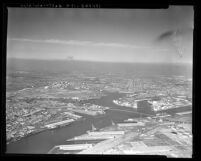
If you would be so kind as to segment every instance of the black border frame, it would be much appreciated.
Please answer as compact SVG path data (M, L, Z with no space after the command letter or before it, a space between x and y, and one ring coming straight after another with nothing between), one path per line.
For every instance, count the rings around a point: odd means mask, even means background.
M198 23L200 19L201 21L200 14L200 9L197 1L192 1L183 0L182 2L176 1L165 1L155 0L150 2L146 2L142 1L144 0L136 1L132 3L126 0L116 1L105 1L101 0L97 1L91 0L45 0L18 0L17 2L14 0L1 1L2 5L1 9L2 31L1 29L2 35L1 37L2 43L1 68L1 103L1 114L1 131L0 135L1 147L1 156L8 158L9 157L17 157L21 156L26 157L31 157L35 160L35 157L55 158L66 158L79 159L77 158L86 159L96 158L111 159L122 159L145 158L165 158L162 156L155 156L121 155L107 155L103 156L97 155L59 155L37 154L6 154L6 129L5 122L6 118L5 113L6 86L6 56L7 24L7 7L23 7L30 8L34 7L51 8L109 8L113 9L117 8L132 9L140 8L147 9L166 8L170 5L190 5L194 6L194 33L193 42L194 40L193 47L193 119L192 125L193 129L192 134L193 132L193 159L198 158L199 134L199 127L195 127L199 125L198 120L195 119L199 119L199 107L198 103L199 95L199 84L201 81L198 76L199 68L199 54L200 52L198 43L200 39L200 30Z

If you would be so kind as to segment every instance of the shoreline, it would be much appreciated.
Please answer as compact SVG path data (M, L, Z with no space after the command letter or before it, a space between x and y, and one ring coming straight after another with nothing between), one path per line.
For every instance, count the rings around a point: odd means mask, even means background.
M174 110L175 109L182 108L191 107L192 109L192 105L187 105L183 106L178 106L171 108L167 109L163 109L155 111L154 111L152 108L153 112L157 113L158 112L162 112L167 111L173 109Z
M104 96L94 103L94 104L110 107L112 109L116 108L118 109L117 105L115 105L112 101L115 99L119 99L117 98L122 97L122 94L118 92L116 96L114 94L117 92L114 93L110 93L113 95L108 94L111 92L109 92L108 91L107 96ZM85 128L81 128L82 130L80 131L84 131L82 133L78 132L80 134L77 134L77 131L79 131L75 129L75 133L73 135L69 137L67 135L69 134L65 134L65 140L68 139L69 139L77 135L81 135L83 133L83 134L88 130L89 130L87 126ZM95 121L97 116L92 116L88 117L89 115L88 116L81 118L86 120L87 124L89 123L91 127L91 123L93 123L89 120L93 119ZM64 129L58 127L53 129L59 129L64 132L64 131L68 130L68 126L66 125ZM82 126L83 124L81 120L76 120L78 123L78 125ZM22 143L20 142L15 145L8 145L12 147L12 149L16 147L19 143L20 144ZM107 117L106 119L108 119L108 114L107 110L106 110L106 114L100 116ZM109 126L105 123L104 122L103 127L99 127L101 128ZM37 133L32 133L28 135L31 136L35 136L33 135ZM21 139L25 139L23 142L25 141L26 142L26 137L22 137ZM125 112L121 112L119 113L120 115L123 114L123 116ZM50 129L45 129L40 132L45 132L43 131L48 130ZM103 104L101 102L107 103L104 105ZM55 143L51 145L53 146L56 145ZM132 116L128 116L129 119ZM11 154L12 150L9 150ZM25 149L24 149L24 151L28 151ZM133 109L131 108L126 108L129 109ZM125 116L124 119L127 119ZM83 116L85 115L87 114L83 114ZM96 127L96 124L94 121L95 125ZM74 130L74 129L70 128L70 129ZM70 133L73 131L69 131ZM15 143L15 140L14 142L10 143ZM49 148L48 146L45 148ZM144 116L147 117L145 114ZM32 138L27 139L29 140ZM113 113L109 112L111 114ZM57 135L57 133L54 134ZM113 115L109 116L110 117ZM60 131L59 134L60 136ZM20 153L22 152L17 152ZM141 116L143 117L143 115ZM55 132L57 132L56 130ZM40 133L39 131L38 133ZM41 135L43 135L42 133ZM26 146L28 146L27 144ZM111 103L113 104L110 104ZM109 105L111 106L108 106ZM109 111L111 110L108 110ZM114 120L115 122L115 119ZM76 125L75 126L76 128ZM37 149L36 150L37 152Z
M11 141L6 141L7 143L5 144L10 145L8 144L13 143L22 139L26 137L30 136L43 132L47 130L53 130L63 127L67 126L77 121L81 121L87 118L79 118L79 119L64 125L59 125L55 127L52 128L48 128L44 126L43 128L37 129L29 133L22 136L23 137L18 137L10 139L9 140Z

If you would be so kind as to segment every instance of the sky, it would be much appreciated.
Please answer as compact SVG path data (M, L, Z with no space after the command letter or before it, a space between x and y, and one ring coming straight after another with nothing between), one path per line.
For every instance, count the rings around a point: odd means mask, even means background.
M183 34L172 35L168 38L162 41L158 41L158 37L167 32L175 33L175 31L189 29L189 27L193 31L194 17L193 6L171 6L167 9L107 9L65 8L8 8L7 50L7 58L43 59L67 59L72 56L75 60L97 61L112 62L146 62L173 63L177 62L186 63L192 63L193 45L193 32ZM178 55L178 48L182 50L182 55ZM174 40L178 38L179 42Z

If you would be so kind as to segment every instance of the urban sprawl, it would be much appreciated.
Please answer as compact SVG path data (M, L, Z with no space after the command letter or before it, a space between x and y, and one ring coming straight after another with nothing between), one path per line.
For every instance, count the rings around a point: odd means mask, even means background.
M149 77L137 76L120 76L119 73L115 74L107 73L98 74L94 73L71 73L73 74L63 75L59 77L51 76L40 79L28 79L20 83L27 84L24 88L20 90L7 91L6 100L6 128L7 144L8 144L29 135L53 128L58 128L61 126L66 126L76 121L85 119L85 115L95 116L99 115L103 115L111 108L94 104L92 100L97 99L107 95L107 92L113 92L124 93L124 96L118 99L113 99L113 103L117 105L123 109L128 108L139 109L142 102L146 100L154 114L141 118L131 118L122 122L115 122L111 119L111 126L98 130L92 125L92 130L81 136L76 136L70 140L86 140L85 144L63 145L57 145L50 150L49 153L61 153L72 154L76 153L83 154L158 154L165 155L169 157L191 157L192 153L192 131L191 110L183 112L178 112L173 115L169 114L166 110L192 106L192 80L181 76L166 76L162 75ZM7 86L12 85L15 80L18 84L21 78L29 77L29 73L15 72L7 75ZM101 140L94 143L87 143L87 140Z

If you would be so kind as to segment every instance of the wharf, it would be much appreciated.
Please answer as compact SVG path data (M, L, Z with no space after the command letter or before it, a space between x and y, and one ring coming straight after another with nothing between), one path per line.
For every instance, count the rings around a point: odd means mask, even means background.
M57 155L58 151L62 151L63 154L65 151L71 152L76 151L81 151L92 147L92 144L72 144L70 145L58 145L53 147L48 153L49 154L54 154L56 153Z
M118 123L117 125L120 127L124 127L137 126L144 126L146 125L142 122L138 122L136 123Z
M81 150L86 149L92 147L92 144L73 144L69 145L62 145L54 146L60 148L60 150Z
M181 112L175 114L180 115L191 114L193 112L191 111L184 111L186 112Z
M90 148L89 148L78 153L79 154L103 154L103 152L122 143L130 140L138 136L138 133L134 132L129 132L131 133L126 134L115 139L111 139L103 141L95 145L94 147Z
M66 141L71 141L75 140L73 141L80 140L84 140L82 141L86 140L84 141L91 140L103 140L116 138L122 136L118 134L114 135L116 134L110 134L96 135L88 135L86 134L81 136L75 137L72 139Z
M92 111L86 110L88 111L83 110L73 109L71 109L71 111L83 114L91 115L94 116L98 114L98 111Z
M93 132L88 132L88 135L95 136L109 135L122 135L126 132L122 131L91 131Z
M45 126L45 127L50 128L55 128L55 127L69 124L72 122L74 122L74 119L69 119L67 120L66 120L54 123L46 125Z

